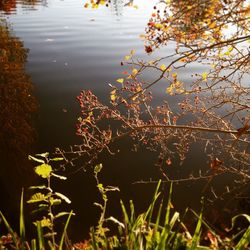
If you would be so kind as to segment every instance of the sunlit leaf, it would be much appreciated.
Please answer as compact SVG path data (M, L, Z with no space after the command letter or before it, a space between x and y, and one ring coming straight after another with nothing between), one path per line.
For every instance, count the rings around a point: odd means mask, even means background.
M41 159L39 159L30 155L28 157L29 160L37 161L35 162L45 163L45 161Z
M172 78L176 79L177 77L177 73L173 73L172 76Z
M45 194L39 193L35 193L35 194L31 196L31 198L26 202L29 203L34 203L44 201L46 200L47 196L43 195Z
M133 56L135 54L135 50L134 49L130 51L130 55Z
M164 71L166 70L166 67L163 63L160 67L161 70Z
M44 153L36 154L36 156L40 156L45 158L49 156L49 153L47 152Z
M39 221L41 223L41 227L45 227L50 228L52 227L52 223L50 219L49 218L45 218L45 216L43 219ZM38 221L33 223L36 225L37 226Z
M56 195L60 198L64 200L66 203L70 204L71 202L71 200L66 196L60 193L56 192L55 191L55 195Z
M58 157L50 159L50 161L63 161L65 159L61 157Z
M39 185L41 186L30 186L29 189L46 189L48 188L44 185Z
M203 72L201 76L202 76L202 80L206 81L207 79L208 73L207 72Z
M100 172L103 167L102 163L98 164L97 164L94 169L94 173L97 174Z
M69 212L61 212L57 214L53 217L56 219L63 216L68 215L71 213ZM75 215L74 212L73 215Z
M116 90L115 89L110 92L110 97L111 101L115 101L117 97L116 94Z
M51 197L49 201L52 206L56 205L60 205L62 201L60 200L62 199L58 199Z
M124 57L124 61L125 60L127 61L131 59L131 55L128 55Z
M50 175L52 171L52 167L50 165L46 164L41 164L43 165L40 165L36 167L35 166L35 170L36 174L37 174L43 178L48 178Z
M67 178L67 177L60 175L54 174L56 173L51 173L51 175L62 180L66 180Z
M124 79L122 78L120 78L116 80L118 83L123 83L124 81Z
M138 74L138 70L137 69L133 69L132 71L132 75L135 76Z

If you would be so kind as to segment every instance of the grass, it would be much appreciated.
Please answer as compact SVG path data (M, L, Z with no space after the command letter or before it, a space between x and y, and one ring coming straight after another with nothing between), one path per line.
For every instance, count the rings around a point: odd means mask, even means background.
M154 250L171 249L203 250L210 249L232 249L239 250L248 248L250 243L250 216L246 214L241 214L232 218L232 226L229 230L234 228L236 220L241 217L248 221L248 226L243 230L232 236L227 238L223 238L212 229L203 217L203 202L202 208L199 214L187 208L184 214L180 215L179 211L175 211L171 202L172 195L172 183L170 186L168 199L166 205L162 198L160 190L161 185L161 181L158 182L152 199L147 209L142 214L137 214L133 201L130 201L128 208L121 199L120 204L122 215L121 221L111 216L106 219L106 213L109 191L119 191L117 187L105 186L99 182L98 174L103 166L97 165L94 172L97 187L103 199L103 203L95 203L101 209L100 218L97 226L90 229L89 238L81 242L73 244L67 237L67 231L73 211L67 213L62 211L61 215L68 215L61 235L57 234L56 240L58 241L53 242L44 229L43 220L34 222L37 232L37 238L28 240L25 231L24 204L23 198L24 194L22 190L20 202L20 220L19 234L11 227L4 215L0 211L0 223L3 223L8 231L8 241L6 241L6 236L0 235L0 249L33 250L41 250L45 249L58 250L71 250L75 249L80 250L118 249L137 250L150 249ZM192 233L188 228L184 223L185 217L191 215L197 220L196 225ZM117 229L116 233L112 232L108 226L107 222L111 222L116 225Z

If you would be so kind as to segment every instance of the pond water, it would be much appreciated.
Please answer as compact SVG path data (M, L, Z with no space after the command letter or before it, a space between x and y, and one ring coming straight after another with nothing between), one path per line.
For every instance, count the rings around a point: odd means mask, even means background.
M14 68L6 69L4 65L1 66L1 73L9 82L9 88L13 90L20 90L19 95L11 93L6 100L0 102L1 106L0 119L7 119L13 122L6 127L1 126L0 134L3 139L1 145L1 190L2 200L0 209L6 213L10 220L15 221L18 202L22 186L28 186L37 182L32 173L32 167L27 160L27 155L31 153L53 152L56 147L64 148L79 142L79 138L74 134L79 111L76 96L84 89L90 89L104 102L108 102L110 89L108 84L113 83L121 76L122 68L120 62L132 49L136 49L136 56L148 59L144 51L143 41L138 36L143 33L155 1L134 0L139 9L124 6L124 0L112 0L109 7L102 7L96 10L84 8L84 1L78 0L39 0L35 1L21 0L1 1L1 38L9 48L0 48L13 54ZM134 199L139 211L147 205L154 188L152 185L131 185L134 181L160 178L159 172L154 165L155 156L146 152L132 153L125 141L123 150L114 157L102 156L101 160L105 166L100 180L111 185L120 186L121 194L111 194L116 202L111 202L109 210L118 215L120 196L126 200ZM98 217L98 209L92 204L99 198L95 186L95 181L91 172L77 171L73 170L68 173L69 180L62 184L57 184L59 190L72 199L72 204L67 209L73 208L77 215L72 221L72 227L75 234L72 239L82 239L91 225L95 223ZM181 209L186 206L191 206L198 209L201 192L204 182L193 183L175 187L177 208ZM197 157L201 151L197 146L194 154L190 155L180 171L187 174L192 168L197 169L206 163L206 159L201 156ZM166 49L156 52L156 56L168 54L171 49ZM160 86L157 91L159 95L164 95ZM35 120L31 123L27 122L30 116ZM197 65L195 71L202 71ZM34 89L34 97L29 95ZM1 90L2 96L7 90Z

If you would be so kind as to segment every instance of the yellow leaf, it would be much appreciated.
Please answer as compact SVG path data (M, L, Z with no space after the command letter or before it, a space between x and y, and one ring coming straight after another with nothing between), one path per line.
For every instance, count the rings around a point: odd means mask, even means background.
M154 28L161 29L165 27L162 25L163 24L158 23L157 22L154 26L156 27Z
M50 165L46 164L44 164L37 166L35 169L36 174L37 174L43 178L48 178L50 175L52 171L52 167Z
M131 59L131 55L128 55L123 58L126 60L126 61Z
M208 27L211 29L215 28L216 26L216 22L211 22L213 23L210 23Z
M135 76L137 75L138 71L137 69L133 69L132 71L132 75Z
M111 101L115 101L117 96L116 95L116 90L115 89L110 92L110 97Z
M120 78L116 80L117 82L122 84L124 81L124 79L122 78Z
M136 5L132 6L136 9L138 9L138 6Z
M133 56L135 54L135 50L134 49L130 51L130 55Z
M161 70L164 71L166 70L166 67L163 63L160 67Z
M206 81L207 79L208 73L207 72L203 72L202 75L201 75L203 80Z
M177 77L177 73L173 73L172 76L172 78L176 79Z

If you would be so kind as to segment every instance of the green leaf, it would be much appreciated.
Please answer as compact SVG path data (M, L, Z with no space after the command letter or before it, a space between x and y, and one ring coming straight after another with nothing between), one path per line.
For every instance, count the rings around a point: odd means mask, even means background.
M120 191L118 187L112 186L106 186L105 189L105 191Z
M23 188L22 190L20 204L20 228L19 232L20 230L21 245L21 249L22 249L26 248L24 247L25 241L25 226L24 217L23 202Z
M125 228L125 225L121 222L112 216L108 218L107 217L106 221L111 221L116 224L117 224L123 228Z
M48 152L44 152L46 153L36 154L36 156L40 156L45 158L49 156L49 153Z
M43 178L48 178L50 175L52 171L52 167L50 165L46 164L41 164L43 165L40 165L35 168L35 172L40 176Z
M28 157L29 160L37 161L35 162L45 163L45 161L41 159L39 159L30 155Z
M101 210L103 210L103 206L99 203L94 202L94 205L101 208Z
M48 188L44 185L39 185L41 186L30 186L29 189L46 189Z
M50 203L53 207L53 205L57 205L61 204L61 199L58 199L50 198Z
M71 213L69 212L62 212L58 213L58 214L54 216L54 219L56 219L65 215L69 215ZM74 212L73 215L75 215Z
M31 242L31 250L37 250L36 243L36 239L32 239Z
M58 157L50 159L50 161L63 161L65 159L61 157Z
M44 243L43 230L41 224L40 220L39 222L38 220L36 224L37 231L37 235L38 239L39 249L45 249L44 247Z
M242 237L238 243L235 248L235 250L247 249L248 245L249 247L250 241L250 225L247 230Z
M44 194L40 193L35 193L35 194L31 196L30 200L27 201L27 203L34 203L44 201L46 201L46 197L47 198Z
M55 174L56 173L51 173L51 175L62 180L66 180L67 178L67 177Z
M42 219L42 220L34 222L35 225L38 226L40 222L41 227L44 228L44 227L51 228L52 227L52 223L50 219L45 217Z
M195 250L198 245L199 245L201 232L202 221L203 211L203 198L202 201L202 209L200 213L198 221L196 227L194 235L192 239L191 245L189 249L191 250Z
M57 192L55 192L55 196L56 195L60 198L64 200L66 203L70 204L71 202L71 200L69 198L62 194Z
M74 215L73 211L72 210L69 214L68 218L65 225L62 236L60 241L59 250L62 250L63 248L63 244L66 233L67 228L70 221L72 215Z
M97 174L100 172L103 167L102 163L98 164L97 164L94 169L94 173Z

